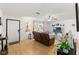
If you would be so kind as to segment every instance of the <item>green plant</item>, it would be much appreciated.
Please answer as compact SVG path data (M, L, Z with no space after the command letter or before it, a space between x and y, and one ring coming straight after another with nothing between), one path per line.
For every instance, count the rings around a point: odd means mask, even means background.
M60 47L61 49L65 49L69 50L70 48L70 47L67 41L65 41L61 43Z
M68 52L70 49L70 47L67 41L68 40L62 40L60 44L58 44L59 48L58 49L62 50L64 53L64 51Z

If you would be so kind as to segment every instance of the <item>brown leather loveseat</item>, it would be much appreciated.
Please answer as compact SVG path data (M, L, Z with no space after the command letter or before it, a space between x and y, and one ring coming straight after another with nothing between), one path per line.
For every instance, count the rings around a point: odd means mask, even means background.
M37 32L33 31L33 35L35 40L47 46L49 46L53 44L54 44L55 40L55 38L54 36L51 40L49 37L49 34L43 32L39 33L41 32Z

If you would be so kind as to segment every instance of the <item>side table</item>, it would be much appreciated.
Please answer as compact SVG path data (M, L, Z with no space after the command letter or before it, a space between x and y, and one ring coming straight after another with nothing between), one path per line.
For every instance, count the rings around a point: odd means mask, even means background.
M1 55L7 54L8 52L7 40L7 37L4 37L0 36L1 46L2 48L0 52ZM4 46L4 41L6 41L6 44Z

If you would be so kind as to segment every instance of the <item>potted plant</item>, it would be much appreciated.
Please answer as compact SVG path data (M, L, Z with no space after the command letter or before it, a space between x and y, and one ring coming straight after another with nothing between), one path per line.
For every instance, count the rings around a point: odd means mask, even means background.
M59 45L58 43L58 48L59 46L58 50L66 54L68 54L70 49L70 47L66 39L65 39L61 41Z

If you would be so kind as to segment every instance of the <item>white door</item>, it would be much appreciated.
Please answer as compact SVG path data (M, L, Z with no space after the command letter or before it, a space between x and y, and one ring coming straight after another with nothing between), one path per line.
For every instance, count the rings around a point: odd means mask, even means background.
M8 20L8 43L10 43L14 42L19 41L19 31L18 33L19 27L19 21Z

